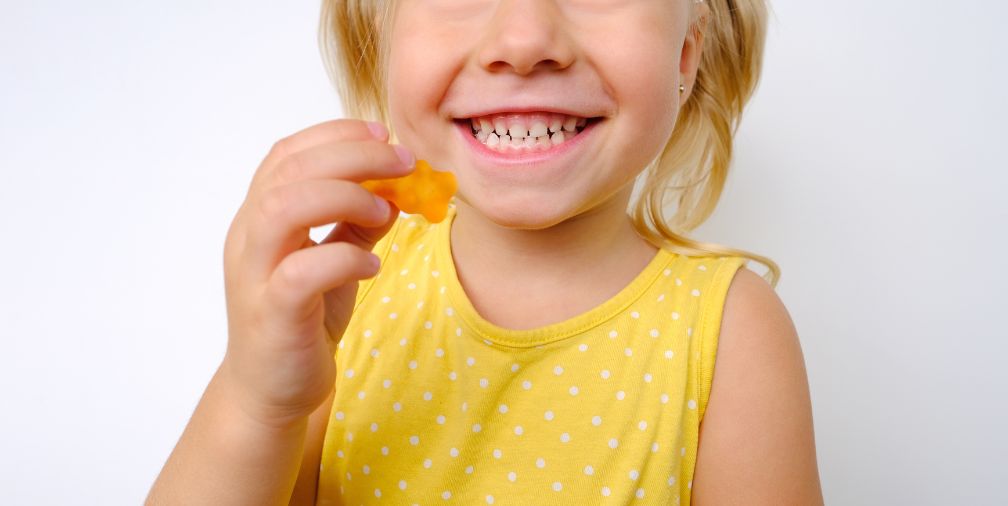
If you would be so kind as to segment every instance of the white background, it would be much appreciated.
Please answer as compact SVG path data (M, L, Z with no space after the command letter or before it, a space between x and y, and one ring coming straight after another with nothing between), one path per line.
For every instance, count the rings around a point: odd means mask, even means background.
M195 1L4 2L0 22L0 383L0 504L139 504L176 440L224 349L226 333L221 255L225 233L259 161L275 139L340 114L337 99L322 69L316 46L317 2ZM1004 329L1007 233L1005 93L1006 3L990 0L962 3L928 0L818 2L777 0L771 25L763 80L738 134L736 161L720 208L697 236L770 255L784 268L778 291L792 313L803 342L813 398L820 469L829 504L1006 504L1006 336Z

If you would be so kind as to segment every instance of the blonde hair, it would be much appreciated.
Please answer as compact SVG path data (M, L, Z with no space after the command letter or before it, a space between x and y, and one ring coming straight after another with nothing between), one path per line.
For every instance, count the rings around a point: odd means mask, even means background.
M681 106L675 128L661 153L641 174L638 197L634 199L629 213L638 232L651 243L685 255L700 256L739 256L763 263L768 269L763 277L775 288L781 271L772 259L746 251L691 239L684 235L703 223L713 212L722 192L731 162L734 138L744 107L756 89L761 72L767 25L767 8L764 0L705 0L711 9L706 26L695 23L690 29L696 32L703 29L704 45L696 79L689 97ZM321 51L329 74L339 90L345 111L352 116L389 123L386 90L386 35L394 12L391 1L365 0L323 0L319 30ZM668 217L668 205L676 203L675 213Z

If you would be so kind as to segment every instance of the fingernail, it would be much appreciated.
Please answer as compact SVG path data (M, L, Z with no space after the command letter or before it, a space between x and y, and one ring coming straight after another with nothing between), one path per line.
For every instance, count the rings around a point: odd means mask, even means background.
M384 140L387 139L389 133L385 126L378 122L368 121L367 126L370 131L374 137L380 140Z
M375 204L378 211L382 216L387 217L390 211L390 208L388 203L384 198L375 196Z
M394 148L398 156L404 165L410 168L414 167L415 160L413 154L408 150L404 147L400 145L395 145Z
M372 253L370 255L370 261L373 266L375 270L376 270L380 269L380 263L381 265L380 258L376 255Z

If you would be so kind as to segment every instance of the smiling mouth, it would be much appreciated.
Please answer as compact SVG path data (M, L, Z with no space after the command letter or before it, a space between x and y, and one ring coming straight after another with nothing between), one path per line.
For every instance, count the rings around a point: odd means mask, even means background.
M518 151L543 151L562 144L576 136L588 126L601 118L589 118L553 113L514 113L510 114L498 114L458 120L457 121L468 123L472 136L490 149L501 152Z

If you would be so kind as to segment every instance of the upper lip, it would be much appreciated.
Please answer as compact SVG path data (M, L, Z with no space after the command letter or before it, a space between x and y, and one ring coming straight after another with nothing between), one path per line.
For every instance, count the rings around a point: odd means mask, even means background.
M520 105L508 106L494 106L476 110L473 112L468 112L455 117L455 119L464 119L477 118L501 114L542 113L549 113L580 117L585 118L591 118L599 116L599 114L594 114L563 107L542 105Z

